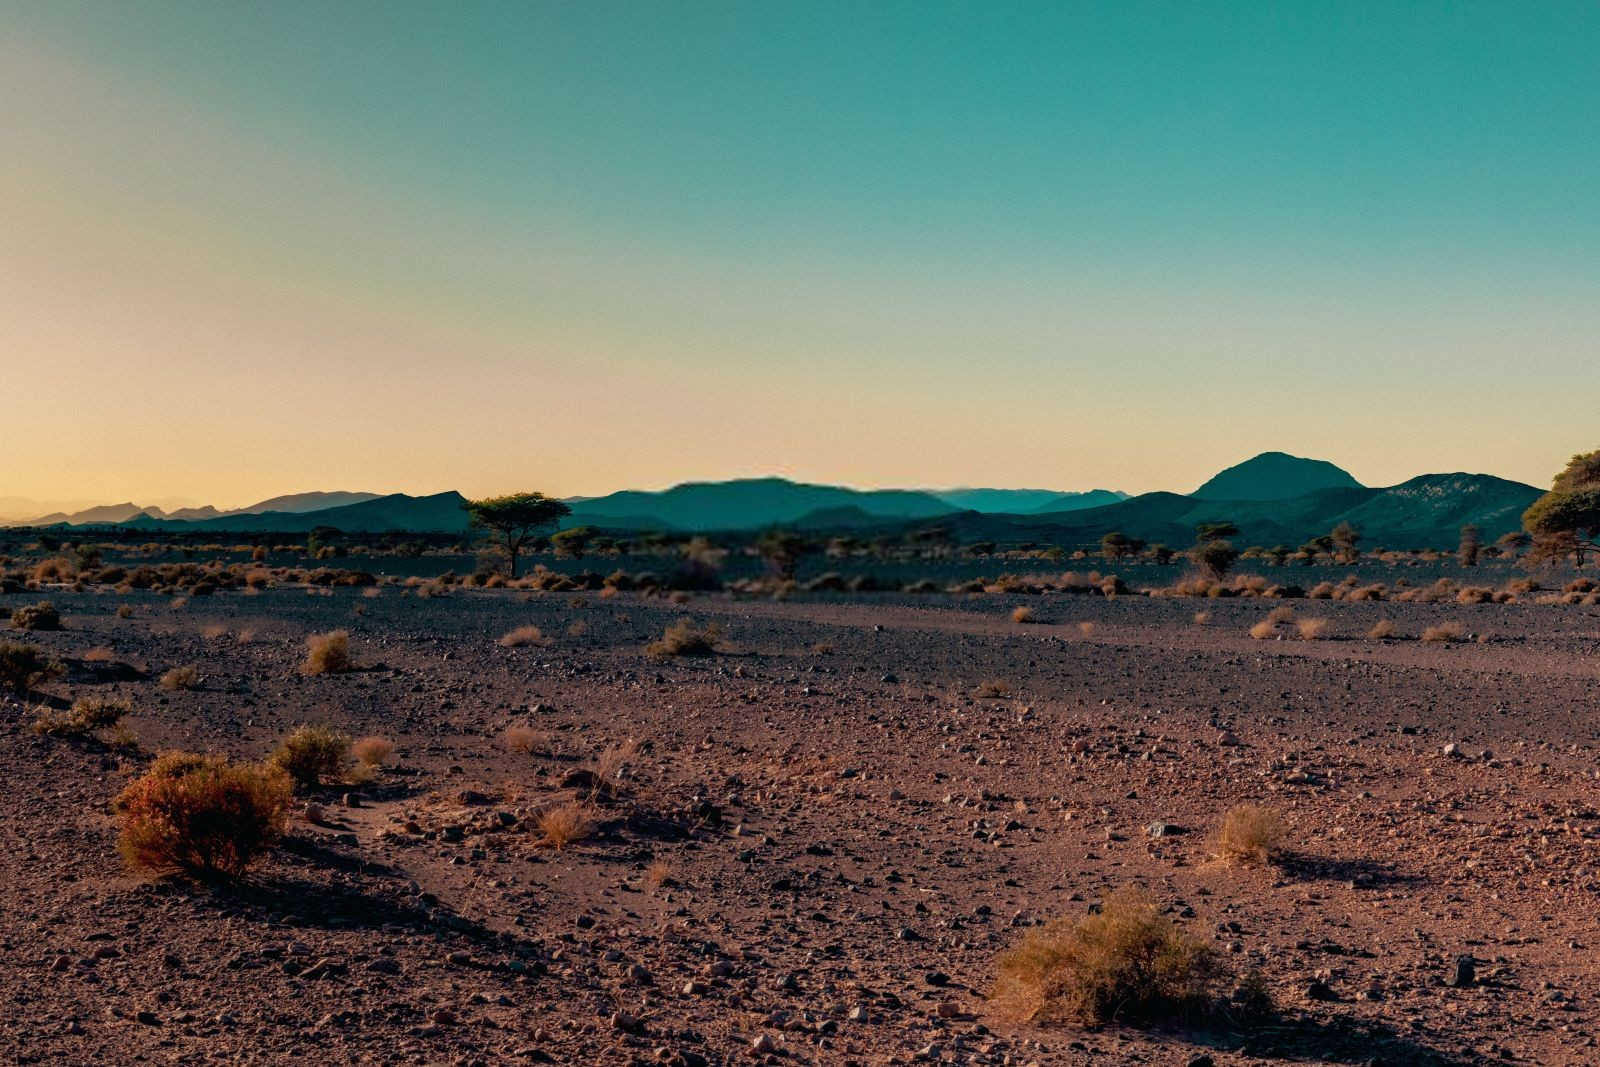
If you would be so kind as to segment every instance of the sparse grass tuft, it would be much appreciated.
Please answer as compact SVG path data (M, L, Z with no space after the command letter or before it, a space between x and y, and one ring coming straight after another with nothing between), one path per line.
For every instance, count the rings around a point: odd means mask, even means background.
M1077 625L1080 635L1087 637L1093 635L1096 629L1096 624L1091 621L1080 621Z
M1256 640L1270 640L1278 636L1278 626L1269 618L1257 622L1249 629L1249 636Z
M348 736L324 726L302 725L288 735L271 757L270 762L286 771L298 786L315 788L323 778L339 778L343 774L351 746Z
M574 801L551 808L538 815L536 825L542 836L541 844L559 850L583 840L593 829L591 809L587 804Z
M351 747L351 754L363 765L377 769L388 762L395 752L395 745L386 738L375 736L368 736L355 741Z
M1463 625L1453 620L1433 626L1428 627L1422 632L1421 640L1426 643L1445 643L1456 642L1465 640L1465 631Z
M664 860L656 860L650 864L645 873L645 881L654 888L670 887L675 884L671 871L670 865Z
M498 641L499 646L510 648L546 644L545 639L539 627L532 625L525 625L516 628L503 635Z
M503 745L510 751L522 754L531 754L546 746L548 738L544 733L527 726L515 725L504 730L501 739Z
M1396 627L1392 620L1386 619L1381 619L1373 625L1367 634L1368 639L1379 640L1393 637L1396 632Z
M189 665L171 668L161 676L158 683L162 689L170 691L190 690L196 688L199 683L199 673L196 667Z
M301 673L308 675L318 675L349 671L353 665L349 650L349 632L343 629L308 636L306 640L307 655L301 667Z
M1109 1023L1168 1023L1205 1016L1216 1003L1213 989L1223 974L1213 949L1176 925L1140 890L1125 887L1107 897L1099 912L1077 921L1060 920L1029 933L1020 945L1003 954L998 961L999 973L993 997L1008 1013L1025 1020L1062 1021L1095 1028Z
M236 878L254 858L281 837L285 827L291 790L287 775L275 768L229 763L225 758L187 753L169 753L157 759L148 772L121 791L114 804L120 822L119 847L126 863L133 869L158 874L181 871L203 878Z
M1025 606L1019 606L1011 612L1011 619L1013 623L1022 624L1032 623L1037 621L1035 613L1031 607Z
M714 623L698 629L688 618L681 618L666 629L662 638L648 645L646 651L651 657L661 659L676 656L701 656L714 654L716 641L720 638L720 630Z
M1242 804L1229 809L1217 834L1217 845L1220 856L1228 862L1247 865L1263 865L1271 861L1281 849L1285 829L1281 816L1274 810L1250 804Z
M1208 611L1199 611L1194 613L1193 620L1194 624L1200 626L1204 626L1209 624L1211 620L1211 613Z

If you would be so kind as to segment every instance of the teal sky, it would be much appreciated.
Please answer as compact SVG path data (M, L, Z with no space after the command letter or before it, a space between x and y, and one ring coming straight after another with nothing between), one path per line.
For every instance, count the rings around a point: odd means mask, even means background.
M976 484L1189 489L1222 466L1271 447L1334 460L1371 485L1438 470L1482 470L1544 484L1570 453L1599 446L1600 8L1587 4L761 4L51 3L7 4L0 77L9 112L0 187L15 239L0 254L0 356L56 383L21 416L25 456L0 495L201 498L223 503L304 488L587 492L765 472L860 485Z

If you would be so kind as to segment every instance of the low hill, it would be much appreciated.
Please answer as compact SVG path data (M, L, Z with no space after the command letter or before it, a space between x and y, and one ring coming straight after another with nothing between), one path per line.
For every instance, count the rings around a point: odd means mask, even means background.
M1292 499L1318 490L1363 488L1349 473L1327 461L1300 458L1281 452L1266 452L1219 472L1190 495L1202 499L1238 501Z
M178 532L303 533L322 525L348 532L379 533L393 531L457 533L466 531L469 522L463 508L464 498L456 491L424 496L398 494L376 497L347 505L307 512L275 511L229 514L201 521L175 521L142 516L122 524L132 528L164 529Z
M925 491L959 510L971 510L985 513L1024 514L1048 511L1064 511L1097 506L1125 499L1125 494L1099 489L1082 492L1066 492L1055 490L1027 489L958 488Z

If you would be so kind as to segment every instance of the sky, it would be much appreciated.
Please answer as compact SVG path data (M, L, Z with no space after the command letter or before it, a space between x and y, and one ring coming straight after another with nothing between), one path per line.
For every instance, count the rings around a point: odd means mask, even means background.
M0 391L0 498L238 504L308 490L594 493L767 473L860 487L969 485L1188 491L1228 464L1272 448L1334 461L1374 486L1433 471L1484 471L1544 486L1571 454L1600 446L1600 63L1600 10L1591 3L702 3L112 2L0 0Z

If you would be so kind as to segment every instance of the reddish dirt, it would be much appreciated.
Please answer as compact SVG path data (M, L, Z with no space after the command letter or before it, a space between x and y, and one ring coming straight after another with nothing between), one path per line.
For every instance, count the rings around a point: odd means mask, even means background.
M1600 740L1600 621L1581 606L1294 603L1299 616L1329 618L1333 641L1252 641L1245 633L1271 606L1239 600L864 596L777 602L702 595L691 602L474 590L422 601L387 588L377 598L287 590L197 598L178 609L159 597L53 593L67 628L28 636L73 668L29 701L0 704L0 864L8 891L0 918L1 1051L21 1063L274 1063L311 1055L332 1063L731 1063L1214 1064L1315 1063L1600 1063L1595 1041L1600 845L1595 749ZM128 725L146 753L178 746L259 759L297 722L394 739L398 761L372 785L323 790L327 826L297 820L286 843L231 890L138 878L121 868L109 802L148 757L31 733L34 703L114 690L134 699ZM992 1016L986 1000L996 956L1046 918L1081 916L1112 887L1139 884L1240 971L1260 970L1281 1011L1273 1022L1243 1032L1039 1027ZM1216 862L1210 833L1240 801L1277 807L1291 826L1292 853L1268 869ZM560 852L543 846L531 822L545 807L593 792L583 770L629 739L638 747L596 802L596 833ZM722 626L718 655L655 663L642 649L680 614ZM348 627L359 670L339 676L299 676L306 634ZM1381 617L1409 638L1441 620L1459 620L1473 639L1453 646L1360 638ZM185 663L200 667L200 689L166 693L153 679ZM526 622L548 634L547 645L504 649L495 639ZM508 752L499 737L511 725L538 731L533 753ZM1475 961L1471 985L1449 985L1462 955ZM1009 611L1026 601L1043 623L1012 624ZM1013 687L1002 699L973 695L991 678ZM1307 997L1319 977L1334 999Z

